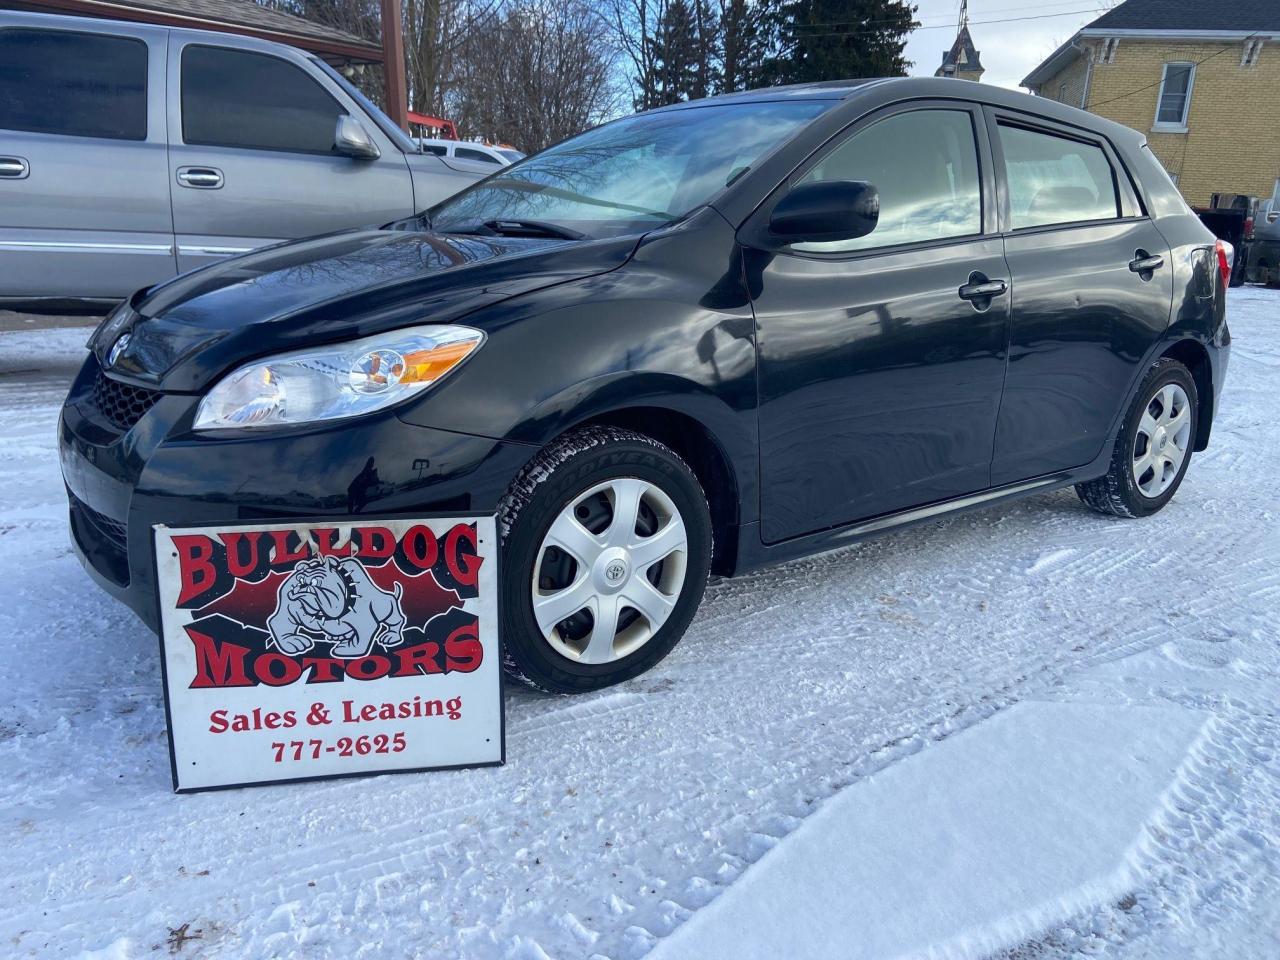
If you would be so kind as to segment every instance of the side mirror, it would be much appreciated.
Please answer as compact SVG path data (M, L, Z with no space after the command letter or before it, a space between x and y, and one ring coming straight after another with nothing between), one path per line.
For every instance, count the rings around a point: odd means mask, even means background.
M355 159L372 160L380 157L380 151L365 128L358 119L349 115L342 115L337 120L334 138L334 149L337 153Z
M877 225L880 205L877 187L864 181L823 181L797 184L774 207L769 224L769 233L786 243L813 242L827 242L855 239L871 233Z

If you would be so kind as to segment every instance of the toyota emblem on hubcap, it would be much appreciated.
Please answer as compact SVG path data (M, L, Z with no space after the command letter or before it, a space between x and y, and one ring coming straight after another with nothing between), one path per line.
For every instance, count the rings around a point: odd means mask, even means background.
M607 566L605 573L606 577L610 583L616 584L622 580L626 573L626 566L620 561L615 561Z

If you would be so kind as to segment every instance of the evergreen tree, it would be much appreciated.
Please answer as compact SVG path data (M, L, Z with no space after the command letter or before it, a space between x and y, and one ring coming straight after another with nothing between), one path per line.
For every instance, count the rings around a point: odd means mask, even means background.
M778 19L776 7L777 0L719 0L720 46L720 62L715 93L726 93L747 90L765 85L764 66L774 45Z
M766 81L776 84L904 75L911 64L902 57L908 33L920 24L913 18L917 8L906 0L784 0L780 8L779 51L765 65Z

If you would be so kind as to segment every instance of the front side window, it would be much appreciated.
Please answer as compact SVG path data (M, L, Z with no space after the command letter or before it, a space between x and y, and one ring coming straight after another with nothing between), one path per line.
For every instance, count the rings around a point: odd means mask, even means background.
M143 41L133 38L54 30L14 28L0 31L0 129L71 136L140 141L147 138L147 83L148 47Z
M337 119L347 113L313 78L293 64L271 55L209 46L190 46L182 53L181 90L183 140L186 144L322 154L332 153Z
M452 232L476 232L495 221L524 219L559 225L593 237L616 236L656 227L680 218L707 201L745 173L755 163L833 105L834 101L787 100L771 102L720 104L642 114L605 124L510 166L430 210L434 228Z
M875 229L864 237L842 241L793 244L792 249L805 252L837 253L981 234L981 195L975 138L970 113L958 110L922 110L892 116L856 133L821 160L799 182L815 182L841 180L866 181L878 190L881 212Z
M1001 124L998 128L1005 161L1013 229L1117 218L1120 210L1115 178L1109 161L1101 146L1043 132Z
M1186 127L1194 77L1195 65L1191 63L1169 63L1164 65L1163 77L1161 86L1155 126L1182 129Z

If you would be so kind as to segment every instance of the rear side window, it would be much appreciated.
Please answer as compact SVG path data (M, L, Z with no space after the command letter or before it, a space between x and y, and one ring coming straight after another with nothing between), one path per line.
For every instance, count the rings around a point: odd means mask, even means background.
M425 153L429 153L438 156L447 156L448 148L441 145L427 144L423 144L422 148Z
M499 160L484 152L473 149L459 147L455 149L455 156L460 159L464 159L488 163L495 165L501 165Z
M1012 224L1014 229L1115 218L1121 215L1115 177L1109 161L1101 146L1024 128L1000 124L999 130L1006 166Z
M861 130L833 150L802 178L802 182L841 180L867 181L877 188L880 200L880 215L875 230L863 237L845 241L794 244L792 249L807 252L844 252L973 235L981 233L981 196L975 138L970 113L957 110L922 110L892 116Z
M347 112L313 78L293 64L270 55L208 46L190 46L183 51L181 70L181 94L183 141L188 144L307 153L332 153L336 123Z
M37 29L0 29L0 129L49 134L135 141L145 140L147 133L147 44L135 38Z

